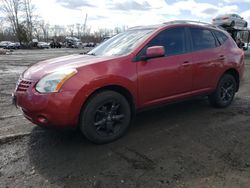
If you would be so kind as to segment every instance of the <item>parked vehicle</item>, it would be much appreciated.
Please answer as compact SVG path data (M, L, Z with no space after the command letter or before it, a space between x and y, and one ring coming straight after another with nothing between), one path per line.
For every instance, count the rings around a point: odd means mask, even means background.
M20 49L21 47L21 46L20 42L15 42L16 49Z
M55 42L54 40L50 42L50 47L53 48L61 48L62 46L62 44L60 42L56 41Z
M10 44L9 42L5 48L6 49L19 49L20 47L20 43L16 42L10 42Z
M78 127L88 139L95 143L105 143L113 141L121 137L128 128L132 117L136 111L157 105L179 101L196 96L207 96L212 106L223 108L231 104L235 94L239 89L240 81L243 75L243 64L244 54L243 50L238 48L235 42L228 33L212 25L182 21L174 21L155 26L134 27L107 40L85 55L74 55L43 61L27 69L19 78L13 97L14 103L22 109L25 117L34 123L43 127L74 128Z
M250 43L244 43L243 49L246 50L250 50Z
M82 48L83 46L82 47L82 42L75 42L71 44L71 47L74 48Z
M88 42L90 43L87 43L86 47L95 47L97 45L93 42Z
M50 45L48 43L44 42L38 42L37 47L41 49L49 49Z
M79 39L75 37L67 37L65 38L65 42L64 42L66 47L71 48L80 48L84 47L80 39Z
M1 41L0 44L0 48L5 48L10 44L13 42L7 41Z
M248 23L243 18L236 14L227 14L223 15L220 15L213 19L212 22L214 25L223 26L228 26L235 27L233 26L243 27L247 27Z

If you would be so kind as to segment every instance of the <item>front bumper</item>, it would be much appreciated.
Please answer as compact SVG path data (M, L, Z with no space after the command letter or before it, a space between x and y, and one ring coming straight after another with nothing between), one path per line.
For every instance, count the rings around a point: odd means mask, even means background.
M79 104L77 104L75 100L76 92L71 91L45 94L38 93L35 89L35 83L31 81L24 81L25 83L29 83L28 86L22 87L22 82L19 81L16 89L12 96L12 100L14 105L21 108L25 117L32 122L37 125L44 127L69 128L73 128L77 127L80 112L80 108Z

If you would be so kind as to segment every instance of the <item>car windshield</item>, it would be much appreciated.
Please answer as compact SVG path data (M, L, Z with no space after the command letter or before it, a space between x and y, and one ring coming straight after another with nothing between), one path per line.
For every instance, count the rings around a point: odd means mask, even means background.
M138 30L129 30L125 32L119 34L115 36L104 42L94 49L89 52L88 55L105 56L116 56L125 55L129 53L139 44L153 32L153 29L142 29Z

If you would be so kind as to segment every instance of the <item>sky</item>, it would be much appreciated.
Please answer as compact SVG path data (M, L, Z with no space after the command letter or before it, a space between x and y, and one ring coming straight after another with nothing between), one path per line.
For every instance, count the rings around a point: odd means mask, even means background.
M125 26L131 27L133 26L142 25L157 24L172 20L183 19L211 22L212 18L220 14L231 13L236 13L245 18L250 24L250 0L223 0L219 1L213 0L32 0L36 7L36 13L40 16L47 22L52 25L67 25L79 23L83 25L86 13L88 15L87 26L92 28L94 30L101 28L111 28Z

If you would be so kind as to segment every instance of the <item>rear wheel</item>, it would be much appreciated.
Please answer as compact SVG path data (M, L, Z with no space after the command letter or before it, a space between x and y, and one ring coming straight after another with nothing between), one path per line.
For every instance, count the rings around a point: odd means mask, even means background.
M227 74L223 75L219 82L217 87L214 93L209 96L209 100L211 105L218 108L223 108L229 106L232 102L233 101L236 90L236 82L235 78L231 75L230 74Z
M128 129L131 117L131 113L129 104L125 97L119 93L112 91L104 91L99 93L98 93L91 97L87 103L82 111L81 116L80 126L81 130L86 137L91 141L98 144L102 144L110 142L115 140L122 136L126 131Z

